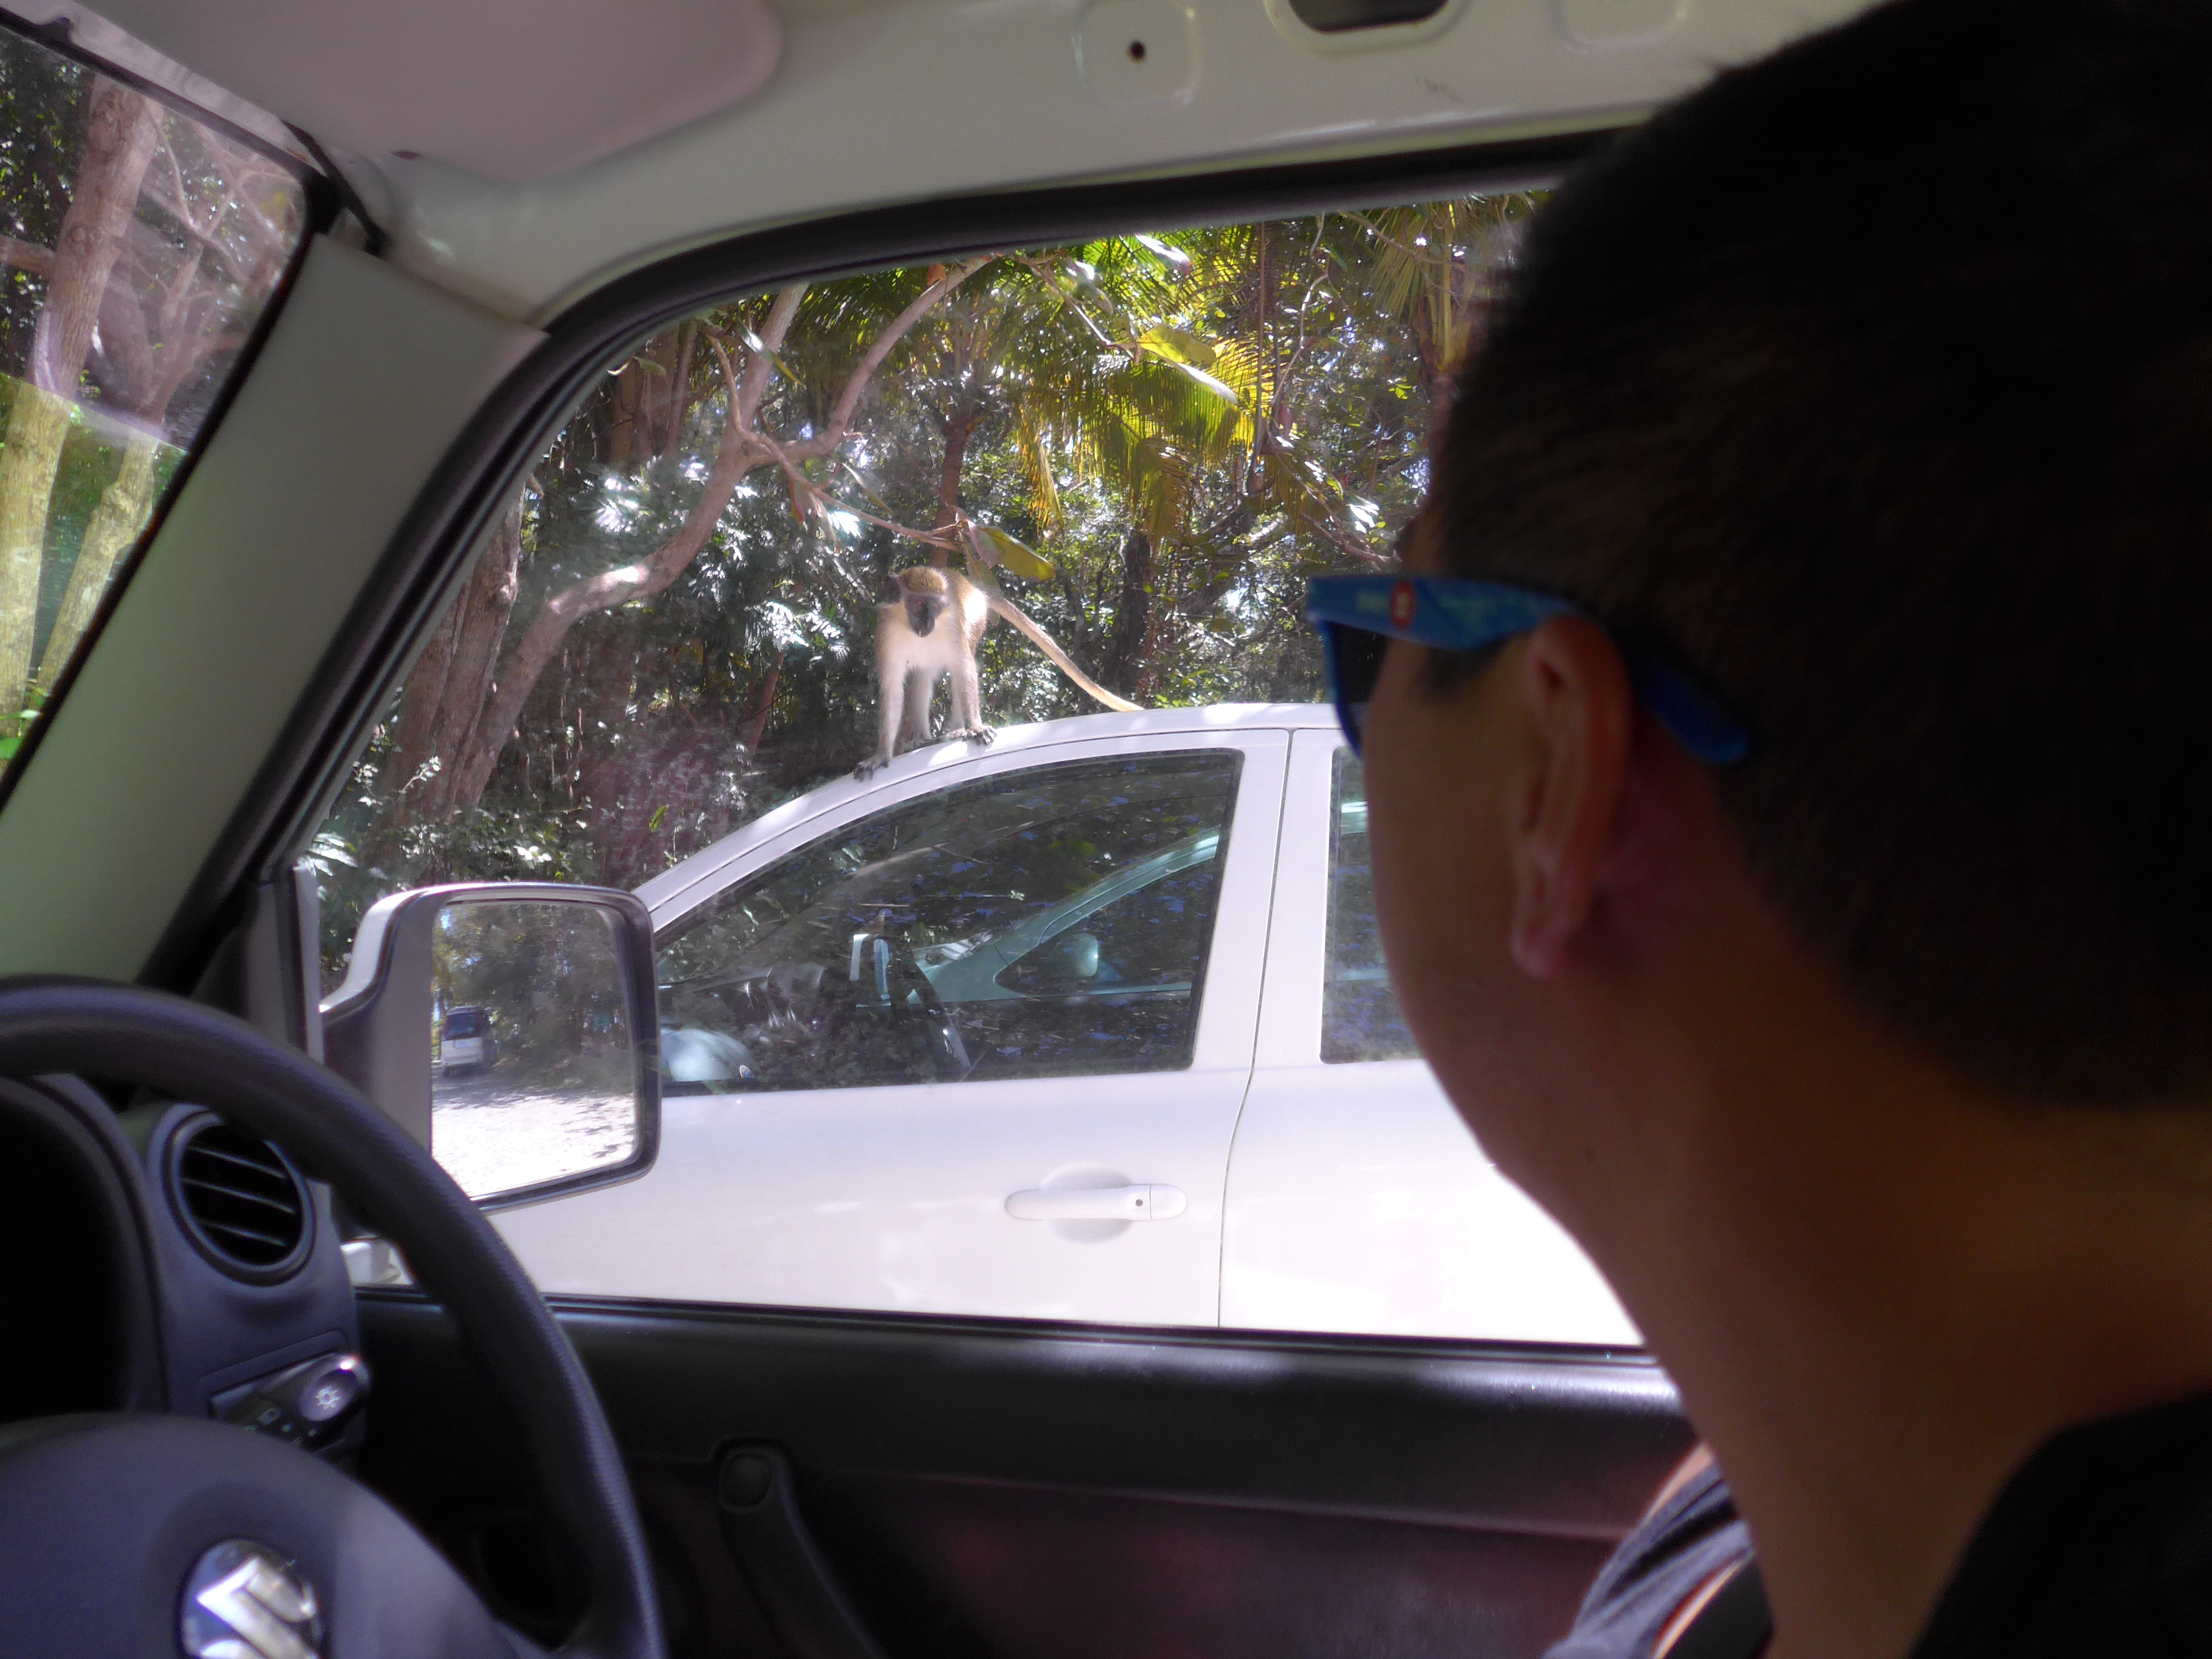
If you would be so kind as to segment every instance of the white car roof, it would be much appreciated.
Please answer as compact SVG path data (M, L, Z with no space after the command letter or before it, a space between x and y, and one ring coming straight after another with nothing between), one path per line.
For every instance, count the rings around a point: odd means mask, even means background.
M961 765L974 757L1044 750L1076 741L1126 737L1166 736L1247 729L1334 728L1334 713L1328 705L1231 703L1101 714L1000 728L988 750L960 740L935 743L897 758L865 781L843 776L784 803L640 885L635 892L653 910L657 925L680 915L702 896L694 890L718 890L722 872L756 848L814 818L853 817L847 810L879 794L887 800L908 781Z

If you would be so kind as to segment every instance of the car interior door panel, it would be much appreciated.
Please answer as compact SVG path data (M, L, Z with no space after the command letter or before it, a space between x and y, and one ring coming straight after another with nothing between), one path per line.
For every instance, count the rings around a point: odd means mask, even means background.
M743 1651L809 1659L823 1650L789 1607L788 1566L766 1596L750 1586L793 1547L723 1525L723 1511L757 1491L728 1461L764 1447L787 1459L796 1509L827 1582L885 1655L1097 1659L1137 1651L1171 1656L1531 1659L1564 1628L1591 1573L1691 1441L1669 1383L1647 1359L1592 1352L704 1308L555 1297L563 1327L586 1363L631 1465L682 1655ZM366 1291L362 1321L386 1430L366 1468L435 1537L496 1534L528 1511L527 1469L445 1320L417 1295ZM510 1619L532 1618L514 1597L554 1594L530 1565L547 1546L514 1537L478 1572L503 1576Z

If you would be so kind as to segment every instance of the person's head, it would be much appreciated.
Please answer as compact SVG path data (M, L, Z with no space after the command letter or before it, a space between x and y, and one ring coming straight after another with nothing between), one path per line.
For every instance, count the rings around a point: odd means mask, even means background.
M1420 559L1432 573L1513 582L1572 599L1605 629L1556 623L1492 659L1434 656L1375 714L1379 884L1393 949L1431 952L1464 925L1412 890L1436 874L1390 865L1386 830L1413 705L1463 716L1425 733L1463 746L1424 762L1443 770L1492 764L1475 707L1498 678L1540 684L1530 653L1578 653L1620 682L1607 638L1683 664L1749 731L1746 758L1682 781L1710 794L1753 891L1878 1024L1991 1093L2107 1109L2212 1097L2212 10L2187 0L2021 0L1996 26L1978 0L1905 0L1718 81L1613 146L1537 216L1503 313L1465 374L1437 457ZM1616 745L1631 797L1632 718L1599 709L1588 744ZM1539 950L1520 965L1541 978L1558 965Z

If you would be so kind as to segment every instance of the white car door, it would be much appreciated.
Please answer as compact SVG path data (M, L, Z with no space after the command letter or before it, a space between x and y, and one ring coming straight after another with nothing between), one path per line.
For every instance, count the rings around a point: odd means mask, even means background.
M653 884L668 1048L722 1063L711 1092L669 1093L657 1165L638 1182L499 1215L501 1228L544 1290L719 1301L1153 1323L1214 1324L1218 1312L1221 1196L1231 1141L1250 1071L1288 738L1281 729L1216 729L1057 742L1008 738L981 753L951 745L896 765L881 783L783 828L769 819Z
M1333 726L1296 732L1286 787L1278 888L1254 1079L1232 1156L1225 1209L1221 1319L1224 1326L1629 1346L1641 1340L1604 1280L1572 1239L1489 1162L1411 1042L1391 993L1376 931L1367 868L1365 801L1358 764Z

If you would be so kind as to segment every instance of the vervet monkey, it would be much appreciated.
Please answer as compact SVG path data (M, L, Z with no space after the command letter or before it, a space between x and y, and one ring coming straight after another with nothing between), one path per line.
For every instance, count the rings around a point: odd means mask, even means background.
M1001 592L951 570L923 565L886 574L878 590L876 647L879 702L879 736L875 753L856 768L855 776L865 778L890 762L901 746L928 740L931 703L939 678L951 681L950 725L943 738L989 743L995 734L982 722L977 652L994 613L1011 622L1090 696L1117 712L1135 712L1139 706L1109 692L1084 674L1052 639Z

